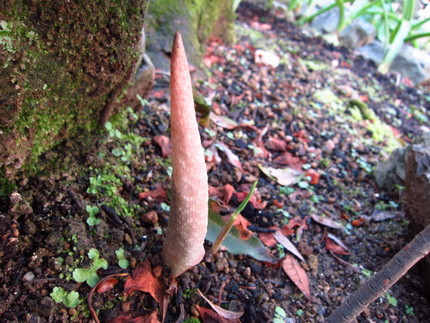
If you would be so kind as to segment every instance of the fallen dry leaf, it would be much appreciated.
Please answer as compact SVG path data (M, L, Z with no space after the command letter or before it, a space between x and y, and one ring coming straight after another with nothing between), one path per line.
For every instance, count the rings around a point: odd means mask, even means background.
M221 187L214 187L209 185L209 197L215 197L219 200L225 204L228 204L233 194L236 192L233 186L229 184L227 184Z
M259 209L263 209L266 207L267 203L267 201L261 201L261 199L257 199L257 196L253 194L250 199L249 202L254 208ZM235 195L238 201L241 202L245 199L249 192L235 192Z
M297 249L291 242L288 238L279 231L276 231L274 234L274 238L283 246L289 251L297 257L302 261L304 262L305 261L303 257Z
M245 312L237 312L226 310L216 305L212 302L198 289L197 290L198 292L201 297L206 300L213 310L223 318L225 319L232 320L237 320L237 321L234 322L241 322L239 321L238 320L244 313ZM226 322L230 322L232 321L228 321Z
M218 126L224 129L230 130L234 129L240 125L235 121L225 116L214 114L216 113L211 113L210 115L210 119Z
M282 152L286 151L287 147L287 144L285 140L283 140L276 138L269 138L265 144L266 148L274 151L278 151Z
M327 217L325 217L319 216L315 214L311 214L311 218L318 223L331 228L336 229L343 229L343 225Z
M350 253L346 247L342 242L339 243L340 240L335 237L332 234L329 238L329 236L326 237L326 249L340 255L350 255Z
M251 238L253 234L252 233L251 231L247 229L248 226L252 224L240 214L238 214L233 223L234 227L239 231L239 235L240 239L245 240L247 240Z
M160 147L162 151L162 157L167 157L171 155L172 153L172 147L170 138L164 135L157 135L153 137L154 142L158 144Z
M225 144L221 142L218 142L215 144L218 149L220 149L226 155L229 163L238 168L243 172L245 172L239 159Z
M160 322L157 318L157 311L153 311L153 312L144 316L133 317L130 315L120 315L110 320L109 319L109 323L160 323Z
M146 192L142 192L138 194L139 199L142 199L148 197L154 198L154 199L162 201L166 199L167 197L166 191L160 185L154 190Z
M160 304L162 304L165 297L166 296L165 287L160 280L153 275L150 262L146 261L141 263L134 269L132 273L127 279L124 286L124 294L129 295L132 291L137 290L148 293Z
M228 319L224 318L220 315L211 309L202 307L198 305L196 305L196 307L199 313L203 323L240 323L240 319Z
M310 177L310 179L309 183L313 185L315 185L319 183L320 178L321 174L317 172L317 171L313 169L310 169L306 171L305 175L309 177Z
M289 152L285 152L280 155L276 157L273 159L273 163L280 165L285 165L299 171L301 170L304 163L300 158L295 156Z
M266 167L259 165L260 170L270 178L274 180L279 184L284 186L288 186L294 184L295 184L300 181L303 177L303 172L289 167L283 168L278 168Z
M99 293L103 293L108 291L112 289L118 282L119 281L115 278L110 278L101 282L97 287L97 292Z
M297 260L291 255L286 255L282 263L282 267L284 271L293 282L300 290L304 294L308 300L312 299L309 287L309 282L308 277L305 271L301 266Z

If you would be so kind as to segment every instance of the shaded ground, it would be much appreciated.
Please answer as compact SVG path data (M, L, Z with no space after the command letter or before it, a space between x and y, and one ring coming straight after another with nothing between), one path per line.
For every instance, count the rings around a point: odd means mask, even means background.
M197 89L210 103L212 112L222 118L212 116L210 125L201 128L213 197L223 202L227 213L239 204L241 192L248 192L252 181L259 180L255 202L247 206L242 214L252 225L251 229L261 238L273 228L282 228L306 260L301 263L309 278L312 300L307 300L281 268L268 265L247 256L235 256L224 250L211 256L209 247L203 262L180 277L178 295L171 300L166 322L173 322L196 315L196 304L207 306L195 291L199 289L214 302L234 311L244 311L242 322L273 322L275 307L281 307L286 313L287 322L320 322L371 274L376 271L409 241L407 220L402 213L399 196L388 196L375 187L371 169L386 156L385 149L410 140L420 132L428 117L429 97L418 90L395 85L395 80L376 74L374 64L350 55L345 49L332 47L317 37L309 37L295 27L246 3L241 6L237 23L238 43L228 47L215 40L209 43L205 60L211 71L206 81L198 84ZM139 198L139 193L158 190L165 193L169 186L170 162L161 149L168 133L168 76L159 72L156 85L148 101L142 102L142 112L125 111L108 125L107 139L99 141L92 154L77 157L76 163L84 167L58 171L56 175L23 180L17 190L23 201L15 194L0 210L1 257L0 262L0 322L91 322L85 299L91 290L86 283L76 283L72 276L75 268L90 268L89 250L94 247L110 266L97 272L100 277L113 273L128 271L147 258L154 266L160 263L159 255L162 245L162 233L168 221L168 200L162 196ZM413 269L383 297L379 299L359 318L358 322L426 322L430 314L423 281ZM118 284L111 292L96 294L93 303L103 323L122 313L141 315L159 307L148 295L137 292L126 298L122 296L122 284ZM310 176L294 184L281 186L279 178L270 178L262 171L265 167L298 168ZM56 304L50 295L54 287L78 292L81 303L75 309ZM281 64L276 68L254 63L256 48L274 51L281 57ZM324 216L343 225L337 230L317 223L311 215ZM326 237L329 232L349 246L349 250L331 246ZM115 251L124 248L129 267L121 270ZM279 245L269 248L278 259L289 252ZM237 193L228 200L221 188L231 184ZM62 149L75 149L66 142ZM147 214L152 211L156 213L155 220ZM222 142L229 149L219 148Z

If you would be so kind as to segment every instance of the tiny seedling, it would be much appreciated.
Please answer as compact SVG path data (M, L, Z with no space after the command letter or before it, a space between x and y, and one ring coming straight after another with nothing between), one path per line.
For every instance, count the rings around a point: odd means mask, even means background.
M397 306L397 299L393 296L392 296L387 292L385 296L386 296L386 298L390 305L395 306L393 307Z
M102 268L107 270L108 264L105 259L101 258L98 250L93 248L88 253L89 258L92 259L92 264L91 262L90 268L78 268L74 270L72 275L76 282L86 282L90 287L94 287L98 282L100 280L97 274L97 270Z
M54 287L52 292L50 294L51 298L57 303L63 303L63 305L70 308L74 308L78 306L78 305L83 301L79 299L79 293L75 291L69 292L65 291L62 287Z
M286 313L284 309L278 306L275 309L274 320L273 318L273 323L281 323L285 322L286 317Z
M125 257L124 252L125 252L123 248L121 248L117 250L116 249L115 253L118 260L118 264L120 268L124 269L128 268L129 264L129 262Z
M92 226L100 224L100 222L100 221L102 221L94 216L100 212L98 211L100 211L98 207L94 206L87 205L86 208L86 210L89 215L89 216L86 221L89 226Z

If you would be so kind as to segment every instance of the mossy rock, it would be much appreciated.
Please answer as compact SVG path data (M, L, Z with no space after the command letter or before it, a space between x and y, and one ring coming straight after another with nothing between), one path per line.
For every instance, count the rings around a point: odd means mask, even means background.
M169 56L173 40L174 32L179 31L182 35L189 62L199 69L202 68L201 61L205 44L210 37L215 37L220 38L227 43L234 42L234 21L235 17L233 0L158 0L150 3L148 10L145 28L147 35L147 52L156 67L163 70L168 71L170 65Z

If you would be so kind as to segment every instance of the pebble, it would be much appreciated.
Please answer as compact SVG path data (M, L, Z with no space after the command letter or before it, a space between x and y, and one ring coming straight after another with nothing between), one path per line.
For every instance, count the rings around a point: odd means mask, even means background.
M125 242L126 242L131 245L133 244L132 241L132 240L128 233L125 233L124 238Z
M33 280L35 277L34 273L30 271L25 274L24 275L22 279L24 280L22 281L29 282L33 281Z
M145 223L152 224L154 224L158 222L158 215L156 211L149 211L141 216L141 220Z

